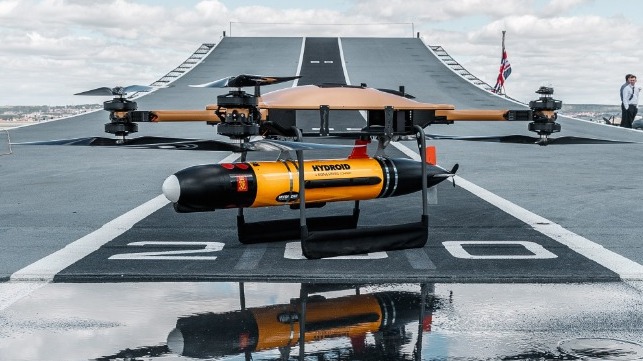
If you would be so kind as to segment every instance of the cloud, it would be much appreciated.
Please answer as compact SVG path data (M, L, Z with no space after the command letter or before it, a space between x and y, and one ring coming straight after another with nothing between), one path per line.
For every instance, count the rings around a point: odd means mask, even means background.
M542 7L537 9L540 16L544 17L557 16L561 14L565 13L582 6L593 2L593 0L551 0Z
M499 47L477 47L469 48L468 44L498 44L502 29L507 31L507 48L513 71L507 86L513 90L512 81L518 78L532 81L534 88L539 81L555 85L557 94L568 98L575 102L583 102L583 97L589 102L609 103L613 100L617 102L616 94L614 99L599 98L597 95L610 87L617 89L625 69L636 69L643 52L632 48L630 39L624 39L621 34L640 33L641 29L619 18L605 18L597 16L555 17L540 17L533 15L521 15L508 17L492 22L478 30L468 33L466 43L459 51L465 54L475 49L482 51L485 56L480 60L485 68L499 61ZM521 100L526 100L525 85L519 91ZM474 66L473 70L485 74L482 68ZM490 74L488 78L494 79Z
M86 102L86 99L76 99L70 94L90 88L123 83L149 84L177 66L204 42L216 42L225 30L235 36L282 36L407 37L419 32L427 44L442 46L471 72L489 83L495 82L500 58L501 31L507 30L506 45L513 71L506 84L508 93L523 101L533 98L533 91L542 83L554 84L558 93L574 102L596 102L609 103L617 101L606 89L619 87L623 73L637 71L643 52L638 36L643 29L624 15L607 15L600 12L601 1L571 0L500 0L492 2L480 0L355 0L340 8L326 8L324 3L296 3L286 6L272 7L261 1L252 6L214 0L173 2L156 2L145 0L118 0L95 2L60 0L0 0L0 63L4 65L1 77L5 89L0 91L0 104L31 104L49 91L46 101L53 99L70 103Z
M196 8L169 8L139 4L123 0L100 2L46 0L3 3L0 7L0 35L4 39L0 46L0 60L4 69L3 82L14 85L7 90L2 91L0 103L9 105L32 104L33 99L45 95L48 88L50 96L44 97L43 102L65 99L68 104L87 103L87 98L74 98L72 94L87 88L113 85L114 82L151 83L180 63L203 42L212 41L215 27L221 28L224 22L209 21L209 29L206 25L208 12L198 11L208 7L215 11L226 10L221 4L215 1L205 1L198 4Z
M498 0L491 2L483 0L435 0L428 2L425 0L357 0L354 11L373 18L383 18L391 20L403 18L424 21L442 22L470 16L485 16L491 18L498 18L517 13L522 13L526 12L530 9L532 1L524 1Z

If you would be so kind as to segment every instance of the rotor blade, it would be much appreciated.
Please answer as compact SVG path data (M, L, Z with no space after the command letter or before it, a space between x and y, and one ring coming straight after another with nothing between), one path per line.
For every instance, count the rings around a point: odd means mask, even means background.
M146 149L182 150L215 151L240 152L244 150L242 145L238 143L230 143L222 141L211 140L185 139L177 139L177 141L173 141L154 143L135 142L135 143L126 142L125 146L129 148Z
M206 83L193 85L188 85L191 87L213 88L222 88L227 87L227 85L231 77L227 77L225 78Z
M74 94L75 95L80 95L99 96L110 96L114 95L111 88L105 87L101 87L99 88L98 88L82 92Z
M119 147L143 149L163 149L186 150L221 151L243 151L241 144L228 143L221 141L160 137L145 136L144 137L132 138L123 140L114 138L96 137L92 137L67 139L17 143L12 143L12 145L64 145L87 146L110 147Z
M210 151L227 151L231 152L254 151L322 150L327 149L350 148L354 148L356 145L346 145L324 144L264 139L246 143L232 143L214 140L187 139L149 136L133 138L123 140L114 138L96 137L91 137L67 139L42 141L18 143L12 143L12 145L68 145L110 147L119 147L143 149L189 150Z
M607 139L587 138L571 136L563 136L561 137L553 138L549 138L548 143L551 144L625 144L636 143L638 142L628 141L613 140Z
M98 88L74 94L75 95L98 96L107 96L124 95L129 93L142 92L148 92L158 87L139 85L128 85L130 86L122 87L118 86L113 88L103 87Z
M252 151L279 151L318 150L344 148L354 148L354 145L330 145L324 144L262 139L245 143L231 143L213 140L179 139L172 141L172 137L165 142L155 142L151 144L146 144L143 140L133 143L126 140L126 146L132 148L161 149L191 150L208 151L229 151L233 152Z
M190 85L190 87L222 88L227 87L233 87L237 88L244 87L248 87L258 85L266 85L279 83L301 78L301 76L278 77L242 74L244 75L233 76L220 79L212 82L195 85Z
M112 138L94 137L83 137L85 138L80 138L62 139L54 140L38 141L28 142L12 143L12 145L77 145L88 146L99 145L103 146L116 145L117 140Z
M505 143L526 144L540 144L541 140L540 138L522 135L490 136L456 136L442 135L426 134L426 139L437 140L459 140L472 141L495 142ZM561 136L563 137L551 138L553 137L548 138L547 144L619 144L634 143L636 142L604 139L578 137L572 136Z
M259 151L287 151L310 150L317 150L334 149L349 148L351 149L357 146L365 146L363 145L349 145L327 144L313 143L267 139L255 141L244 144L244 148L248 150Z
M141 85L131 85L123 88L123 94L133 93L138 92L149 92L158 87L147 86Z
M493 136L454 136L448 135L426 134L426 138L432 140L459 140L474 141L497 142L512 143L531 144L536 143L539 139L539 138L521 135Z
M404 97L410 99L415 99L415 96L412 95L398 90L382 88L377 88L377 90L388 93Z

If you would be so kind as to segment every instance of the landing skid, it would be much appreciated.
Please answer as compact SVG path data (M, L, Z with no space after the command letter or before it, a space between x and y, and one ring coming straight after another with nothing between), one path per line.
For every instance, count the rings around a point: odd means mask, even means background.
M416 125L415 127L422 167L422 199L423 211L420 222L396 225L373 226L349 230L329 231L316 231L308 226L305 206L304 172L299 172L299 181L300 197L303 205L300 209L300 237L303 255L310 259L314 259L346 255L359 254L382 251L388 251L424 247L428 238L428 199L426 157L424 150L426 148L424 132L422 128ZM303 169L303 153L298 150L297 154L299 169Z

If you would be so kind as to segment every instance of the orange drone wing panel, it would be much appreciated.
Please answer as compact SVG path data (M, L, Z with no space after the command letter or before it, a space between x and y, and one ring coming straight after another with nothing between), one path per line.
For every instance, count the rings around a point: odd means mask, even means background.
M455 107L450 104L436 104L424 103L372 88L350 87L322 87L314 85L307 85L291 88L283 89L264 94L259 101L259 107L268 109L311 110L318 110L321 105L328 106L330 110L382 110L389 105L397 110L451 110Z

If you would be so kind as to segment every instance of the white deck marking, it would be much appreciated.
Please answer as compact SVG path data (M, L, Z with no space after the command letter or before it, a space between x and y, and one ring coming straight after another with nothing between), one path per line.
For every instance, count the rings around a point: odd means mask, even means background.
M347 70L344 56L342 42L340 37L337 38L338 42L338 46L340 54L340 59L344 76L346 84L351 86L351 83Z
M298 64L296 72L296 76L300 76L303 63L304 50L305 50L306 37L303 37L302 40L299 57ZM292 87L294 87L298 86L299 77L293 81L293 83Z
M457 185L493 205L503 211L531 226L535 230L560 243L567 246L572 250L614 272L624 281L643 281L643 266L600 245L564 228L560 225L533 213L474 184L458 176L454 176ZM414 160L420 160L420 155L403 144L392 141L392 145ZM637 286L630 282L631 286Z
M404 249L404 254L412 268L418 270L433 270L437 269L436 265L435 265L427 254L427 253L422 250L414 249Z
M170 202L162 194L155 198L124 214L107 223L97 230L69 244L63 248L13 273L10 277L10 281L0 285L0 311L9 307L14 303L27 296L52 281L55 275L64 269L93 252L105 244L127 231L135 224Z
M69 244L63 248L27 266L11 275L10 281L37 281L48 282L52 281L55 275L64 269L95 251L105 244L132 228L135 224L169 203L169 202L162 194L155 198L116 218L95 231Z
M107 258L110 260L175 260L182 261L205 260L211 261L217 259L217 256L205 256L201 255L193 256L187 256L190 254L212 253L221 251L224 248L225 244L221 242L205 242L175 241L139 241L128 243L127 246L139 247L152 246L203 246L203 249L190 249L162 251L135 252L115 254Z
M133 227L137 223L169 203L164 195L160 195L114 219L95 231L69 244L63 248L17 271L9 277L11 281L46 282L51 282L56 274L88 255ZM233 162L239 158L239 154L232 153L220 161L220 163L226 163Z
M542 245L529 241L446 241L441 243L451 255L457 258L466 259L546 259L557 258L558 256L547 250ZM494 246L499 245L519 245L533 254L530 255L472 255L467 250L462 247L464 245L490 245Z
M526 223L537 231L562 244L567 246L574 251L618 274L622 280L643 280L643 266L627 258L605 248L601 245L591 241L575 233L564 228L560 225L545 218L533 213L478 186L456 175L456 184L507 213Z
M133 227L137 223L169 203L164 195L160 195L114 219L95 231L69 244L63 248L13 273L10 277L10 281L0 285L0 311L5 309L22 298L52 281L56 274L95 251L103 245L111 241ZM227 163L236 161L241 155L233 153L223 159L218 163Z
M300 242L288 242L285 247L284 256L285 259L302 260L308 259L303 255L301 244ZM380 251L382 252L375 252L364 254L341 256L329 257L323 258L326 260L338 260L357 259L355 260L364 259L381 259L389 257L386 252Z

